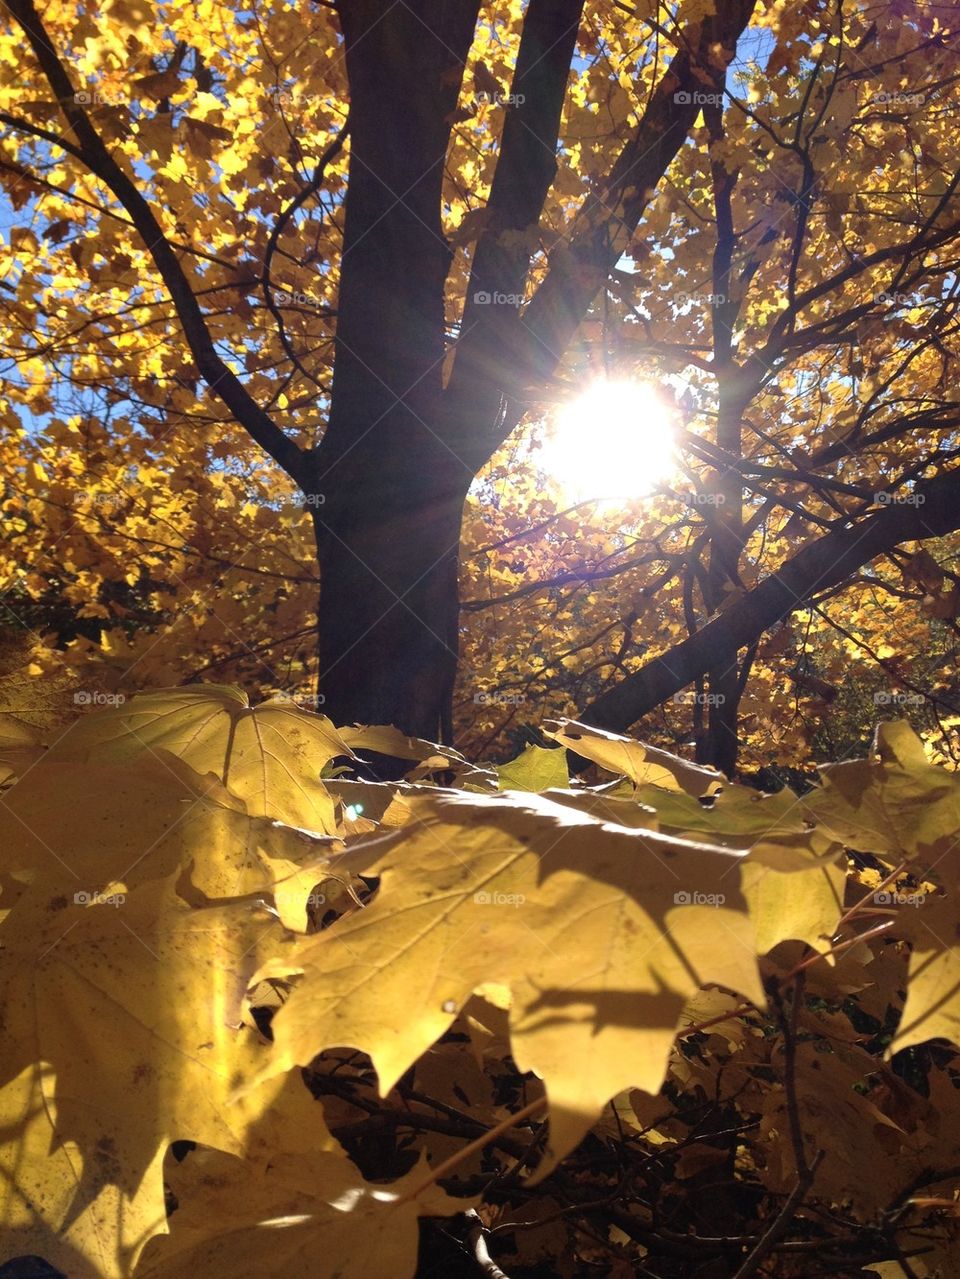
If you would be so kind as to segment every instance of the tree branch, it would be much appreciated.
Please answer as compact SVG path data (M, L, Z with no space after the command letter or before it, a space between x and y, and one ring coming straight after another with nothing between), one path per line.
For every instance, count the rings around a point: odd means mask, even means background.
M153 259L174 304L185 337L201 377L249 434L297 483L302 483L304 454L300 448L276 426L218 354L201 309L181 264L146 200L112 156L81 106L76 101L72 83L31 0L9 0L8 7L22 28L46 78L79 144L65 144L53 136L53 143L79 158L111 191L127 212Z
M847 527L836 529L806 546L691 637L613 686L582 711L582 722L614 731L625 731L640 718L692 682L720 660L730 660L743 647L752 643L767 629L788 616L814 593L838 584L879 555L902 543L940 536L960 528L960 470L952 470L916 487L915 494L923 503L890 506Z
M276 321L280 341L285 353L301 374L322 390L323 386L303 365L292 345L287 333L282 313L273 295L271 275L272 260L278 246L280 237L293 215L309 198L320 190L325 180L327 166L335 159L342 149L350 129L349 111L344 124L320 156L311 180L301 189L291 202L282 209L271 230L265 251L262 278L262 286L266 305Z
M481 1273L489 1279L508 1279L507 1275L500 1268L490 1255L486 1243L484 1226L482 1220L475 1209L469 1209L465 1214L470 1223L468 1241L472 1249L478 1267Z
M583 8L583 0L530 0L525 18L494 178L485 212L487 220L474 253L453 374L448 388L451 396L475 393L478 380L484 385L486 397L499 389L488 382L499 359L498 322L504 309L491 301L499 295L521 298L534 245L523 241L522 233L536 229L557 170L556 151L567 82ZM510 312L519 312L518 303L509 305Z
M523 387L549 379L577 331L593 300L627 248L659 182L683 144L701 108L694 97L702 91L702 68L709 68L719 58L730 60L754 9L755 0L719 0L718 11L693 30L695 49L679 51L652 93L640 124L620 153L600 193L589 196L575 218L568 238L550 254L550 271L520 317L509 307L490 308L498 311L496 333L491 332L484 362L498 400L519 396ZM484 401L482 417L468 401L454 423L457 450L477 471L517 425L525 406L515 399L493 415Z

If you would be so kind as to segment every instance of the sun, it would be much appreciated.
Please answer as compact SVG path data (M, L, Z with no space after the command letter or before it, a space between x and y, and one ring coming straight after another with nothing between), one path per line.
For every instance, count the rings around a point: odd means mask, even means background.
M647 495L676 471L675 440L676 411L672 403L650 383L626 380L603 379L590 384L582 393L555 412L545 428L538 459L540 469L554 478L567 494L578 499L630 499Z

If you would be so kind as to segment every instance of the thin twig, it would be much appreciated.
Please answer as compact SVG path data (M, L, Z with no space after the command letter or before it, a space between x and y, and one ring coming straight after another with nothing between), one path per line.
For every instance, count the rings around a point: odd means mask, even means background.
M870 890L860 899L840 918L834 931L834 935L871 901L875 899L876 895L885 889L903 873L906 867L907 862L901 862L880 884Z
M451 1156L430 1173L428 1177L413 1190L407 1193L399 1202L409 1202L472 1155L484 1148L508 1130L535 1114L546 1106L546 1097L540 1097L518 1111L510 1115L503 1121Z
M735 1274L733 1279L749 1279L757 1273L761 1264L774 1249L786 1233L795 1214L811 1185L816 1171L824 1155L820 1150L803 1176L798 1178L796 1185L775 1219L755 1247Z
M756 1274L763 1262L785 1235L813 1182L816 1171L826 1152L820 1150L812 1161L808 1161L805 1150L796 1091L796 1024L804 987L804 974L800 971L794 984L789 1017L785 1015L780 997L775 996L784 1041L784 1082L790 1133L797 1179L793 1190L768 1228L736 1273L733 1279L747 1279Z

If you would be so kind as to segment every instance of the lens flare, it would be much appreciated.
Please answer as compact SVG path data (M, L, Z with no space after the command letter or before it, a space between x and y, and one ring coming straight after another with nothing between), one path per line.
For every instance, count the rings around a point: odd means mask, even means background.
M538 460L539 468L557 481L568 494L579 499L628 499L646 496L676 471L674 431L677 413L672 403L649 383L624 380L603 380L590 384L582 394L560 407L546 427Z

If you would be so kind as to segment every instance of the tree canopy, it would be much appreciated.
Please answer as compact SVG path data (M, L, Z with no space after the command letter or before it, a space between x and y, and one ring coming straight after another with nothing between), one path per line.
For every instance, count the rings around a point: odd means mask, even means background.
M944 1279L956 1269L957 916L956 887L960 500L958 367L960 18L955 7L914 0L502 0L257 0L7 0L0 28L0 774L1 1273L33 1256L71 1279L188 1275L471 1276L869 1276Z
M329 611L348 620L355 645L384 609L439 635L425 675L402 669L394 681L429 702L423 684L449 684L448 650L461 649L455 725L464 741L485 746L507 727L603 702L610 726L628 727L631 676L681 642L813 543L831 563L848 530L873 553L828 583L818 570L792 587L807 607L779 630L761 610L738 655L727 643L694 702L659 712L668 741L696 734L704 754L730 769L716 735L738 727L753 763L795 758L821 728L822 684L836 686L848 666L882 671L890 692L934 691L919 726L933 737L956 709L950 672L956 595L949 541L931 571L897 548L925 534L922 479L949 471L955 428L956 172L951 144L958 56L948 12L924 5L713 7L697 2L667 14L626 5L501 7L475 24L470 5L430 43L428 16L355 5L356 33L328 6L114 6L97 15L67 4L42 15L15 6L6 47L3 178L11 207L2 294L7 605L90 682L139 687L206 677L307 693L316 676L317 537L328 545ZM680 405L677 467L640 501L577 501L538 466L545 421L597 376L658 382ZM410 546L453 555L464 492L459 639L450 564L438 589ZM416 366L419 390L395 422L395 377ZM428 180L409 191L384 165L419 165L428 156ZM421 94L416 61L441 65L436 99ZM379 562L365 542L401 544L405 567ZM643 492L643 474L624 475L626 493Z

